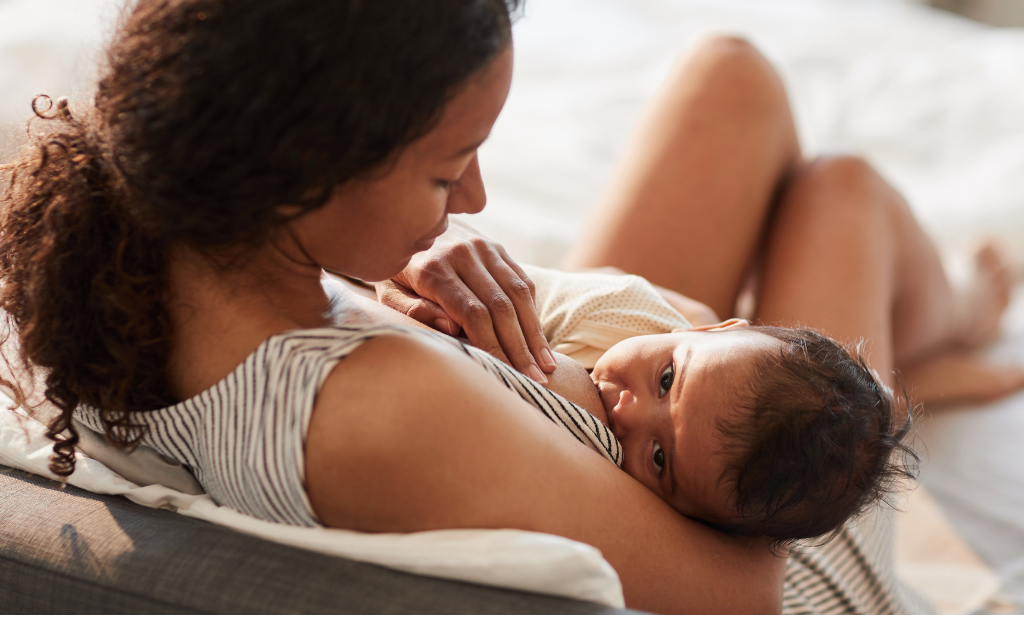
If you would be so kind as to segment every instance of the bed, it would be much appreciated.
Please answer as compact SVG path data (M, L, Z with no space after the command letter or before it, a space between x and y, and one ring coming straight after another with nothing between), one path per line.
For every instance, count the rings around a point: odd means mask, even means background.
M705 33L726 32L747 36L779 66L791 92L801 138L808 152L851 151L865 155L904 192L922 222L946 251L954 252L987 235L998 235L1024 265L1024 90L1018 76L1024 64L1024 31L992 28L901 0L527 0L526 15L515 27L516 67L511 97L480 157L490 200L486 211L469 219L475 227L501 241L516 259L539 265L555 265L580 230L644 104L663 81L677 57ZM916 434L926 454L921 476L940 513L991 571L1009 608L1024 607L1024 455L1024 393L991 405L938 413L925 420ZM29 99L37 93L73 94L87 86L96 51L117 11L115 0L0 0L0 124L13 125L27 117ZM1018 295L1007 319L1004 336L991 351L1001 359L1024 363L1024 295ZM19 139L10 125L0 143L0 155L8 154Z

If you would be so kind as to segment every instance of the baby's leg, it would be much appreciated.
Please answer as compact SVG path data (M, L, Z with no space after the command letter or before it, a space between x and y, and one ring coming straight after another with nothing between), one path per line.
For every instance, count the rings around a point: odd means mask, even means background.
M872 364L890 384L893 366L914 369L957 348L974 348L992 339L1008 300L1010 276L1001 258L991 248L980 251L975 276L967 287L957 288L949 282L933 245L901 197L863 160L847 157L822 158L800 169L782 199L768 240L757 312L758 319L768 324L803 325L823 330L839 340L854 344L865 338L870 339L864 350ZM1012 377L1004 380L1013 386L1019 380ZM995 394L989 386L983 396Z
M801 157L788 100L783 85L771 65L747 42L733 37L716 37L706 41L685 59L645 117L600 204L564 265L571 270L612 265L707 304L721 317L728 319L759 244L777 190Z

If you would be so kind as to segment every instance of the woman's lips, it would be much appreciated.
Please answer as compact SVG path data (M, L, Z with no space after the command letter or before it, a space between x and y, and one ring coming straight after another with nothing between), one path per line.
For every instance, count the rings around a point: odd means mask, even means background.
M415 242L414 246L417 250L422 251L428 250L433 244L437 237L438 237L447 231L448 225L448 217L446 215L435 229Z

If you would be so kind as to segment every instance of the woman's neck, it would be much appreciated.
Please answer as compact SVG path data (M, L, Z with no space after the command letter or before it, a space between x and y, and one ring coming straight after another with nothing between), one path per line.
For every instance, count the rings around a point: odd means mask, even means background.
M167 375L171 389L178 398L187 398L210 387L229 373L270 336L291 329L314 327L327 324L337 307L321 281L322 269L287 258L276 247L268 246L244 254L243 263L228 264L185 245L174 245L169 252L167 308L173 331Z
M425 327L416 321L346 287L344 282L329 276L318 265L302 262L299 256L279 245L268 244L239 258L232 264L213 258L185 245L173 246L169 254L167 309L172 322L173 334L167 370L168 382L177 399L188 398L214 385L238 366L270 336L284 331L341 324L392 324Z

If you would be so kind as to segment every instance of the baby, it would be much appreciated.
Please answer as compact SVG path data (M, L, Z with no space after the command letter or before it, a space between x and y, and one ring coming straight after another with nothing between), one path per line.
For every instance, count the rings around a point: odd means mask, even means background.
M910 427L909 409L898 403L865 363L835 342L810 330L757 327L736 319L695 328L650 284L637 276L563 272L523 266L537 286L536 302L542 325L551 347L576 361L562 360L549 386L589 411L609 427L624 448L623 469L683 514L723 530L774 539L777 543L826 535L884 496L897 480L910 475L892 452L914 455L901 441ZM581 366L591 370L592 385L585 380Z

